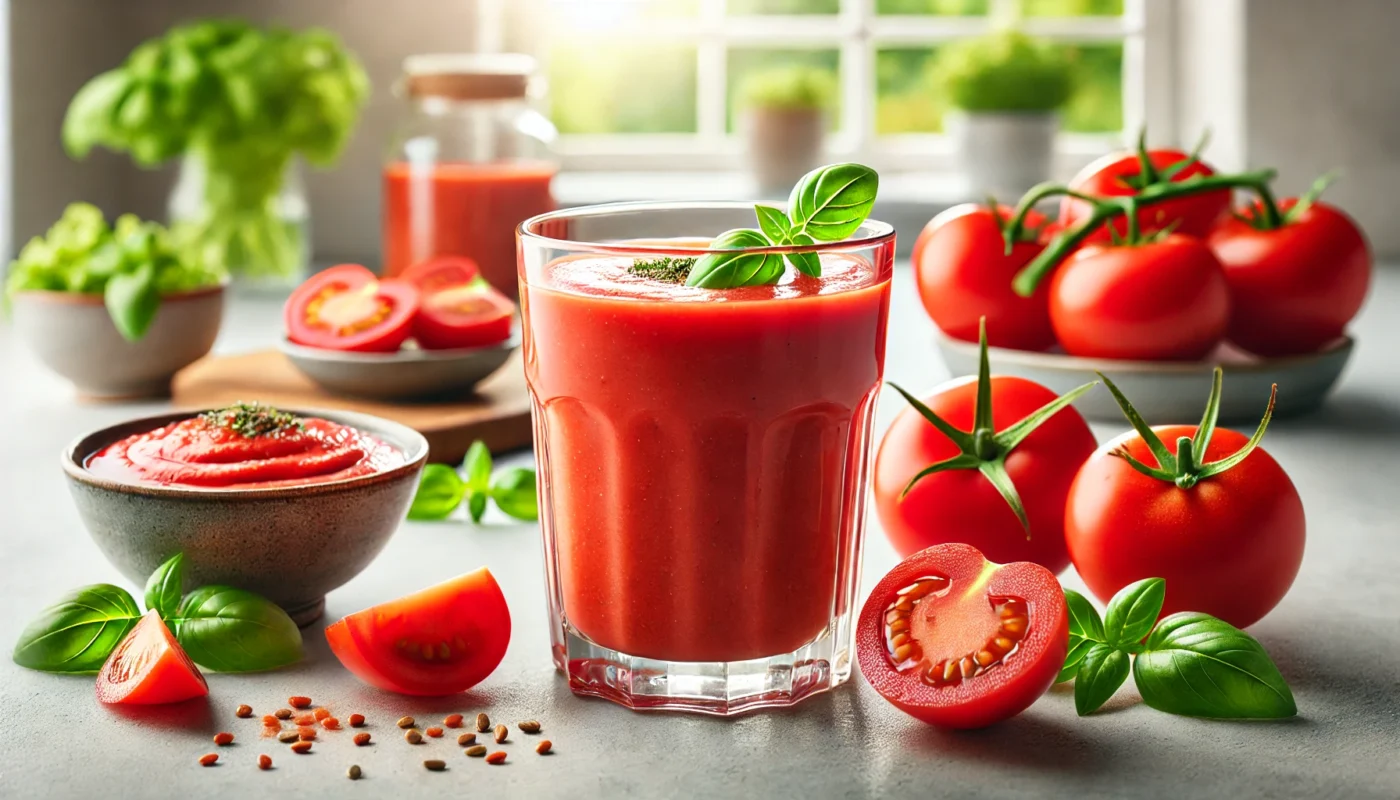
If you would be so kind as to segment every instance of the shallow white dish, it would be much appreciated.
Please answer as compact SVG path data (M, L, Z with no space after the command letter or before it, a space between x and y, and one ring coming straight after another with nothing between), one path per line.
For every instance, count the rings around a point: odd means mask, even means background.
M514 333L508 341L486 347L448 350L428 350L408 348L392 353L355 353L307 347L282 339L278 347L303 374L328 391L340 395L378 400L420 400L466 394L503 365L520 345L519 335Z
M1027 377L1061 394L1098 377L1095 372L1103 372L1120 388L1150 425L1199 422L1211 387L1213 368L1218 364L1225 370L1219 421L1253 427L1265 411L1272 383L1279 385L1275 416L1302 415L1319 407L1340 376L1356 344L1351 337L1343 337L1318 353L1264 360L1223 345L1208 359L1198 362L1144 362L1083 358L1050 352L1033 352L991 347L988 355L992 372ZM937 332L937 345L950 371L956 376L978 372L978 344L953 339ZM1125 422L1124 417L1108 390L1099 388L1085 394L1073 404L1087 418L1099 421Z

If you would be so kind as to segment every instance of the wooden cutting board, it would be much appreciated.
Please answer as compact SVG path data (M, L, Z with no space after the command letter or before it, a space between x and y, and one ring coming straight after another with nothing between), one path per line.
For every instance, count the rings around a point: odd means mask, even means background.
M172 401L181 408L204 409L255 401L291 408L309 409L322 408L367 413L407 425L422 433L429 442L431 462L460 463L471 443L479 438L495 453L531 446L532 438L529 401L519 352L499 370L476 387L475 393L461 398L414 403L376 401L332 395L301 374L282 353L270 350L231 356L206 357L180 372L172 383Z

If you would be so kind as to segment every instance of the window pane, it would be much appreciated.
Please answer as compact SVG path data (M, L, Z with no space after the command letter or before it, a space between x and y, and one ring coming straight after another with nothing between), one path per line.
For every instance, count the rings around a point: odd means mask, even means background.
M840 0L728 0L727 13L734 16L745 15L796 15L819 14L837 14L840 9Z
M876 13L882 15L926 15L965 16L986 15L989 9L989 0L876 0Z
M1021 0L1023 13L1027 16L1050 17L1098 16L1122 16L1124 4L1123 0Z
M893 48L876 51L876 75L877 91L875 125L877 134L937 132L942 131L942 116L945 109L945 101L938 93L929 75L938 51L934 48Z
M1116 132L1123 128L1123 96L1122 77L1123 47L1121 43L1087 45L1056 45L1068 52L1075 63L1075 91L1063 113L1063 125L1066 130L1077 132Z
M556 44L550 51L548 74L554 122L562 133L634 133L695 132L696 128L696 49L692 46L650 46L631 40L589 39Z
M830 128L839 127L840 112L839 75L839 53L836 49L818 50L792 50L733 48L727 54L728 131L736 130L738 113L753 95L780 104L797 89L805 96L810 90L825 91Z

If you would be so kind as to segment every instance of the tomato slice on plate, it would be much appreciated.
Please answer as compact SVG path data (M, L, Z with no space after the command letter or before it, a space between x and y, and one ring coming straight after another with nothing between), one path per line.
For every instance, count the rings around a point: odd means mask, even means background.
M384 690L409 695L445 695L465 691L487 677L500 663L509 644L511 625L507 603L495 579L485 567L474 572L348 616L327 627L326 636L333 652L343 665L363 681Z
M419 262L411 266L400 275L400 279L415 284L424 295L449 287L471 284L481 276L478 264L473 259L457 256L440 256L429 260Z
M420 291L423 300L413 326L413 336L424 349L454 349L489 346L507 340L510 336L514 304L481 278L476 263L469 259L457 257L442 257L414 265L402 275L402 279L413 283Z
M158 704L171 703L208 695L207 682L192 660L187 656L156 611L148 611L113 651L99 673L96 684L96 694L99 701L108 704Z
M1049 570L1028 561L1001 565L987 561L977 549L965 544L940 544L907 557L880 581L863 607L857 630L857 650L861 670L867 681L890 703L924 722L947 728L980 728L1011 717L1026 709L1053 684L1065 660L1068 643L1068 612L1060 584Z
M344 264L330 268L311 277L294 291L284 307L284 319L288 337L292 342L311 347L354 352L391 352L399 349L411 332L413 321L418 309L420 293L414 285L400 280L380 280L367 268L354 264Z

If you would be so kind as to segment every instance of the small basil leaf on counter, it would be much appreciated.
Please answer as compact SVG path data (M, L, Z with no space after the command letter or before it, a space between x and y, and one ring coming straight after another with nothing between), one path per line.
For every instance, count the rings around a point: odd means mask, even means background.
M467 485L452 467L444 464L428 464L420 477L419 485L408 513L408 518L412 520L441 520L450 515L462 501L467 492Z
M136 341L144 335L152 323L159 308L160 298L156 289L154 268L150 262L141 264L134 272L113 275L108 281L104 293L104 302L111 318L119 333L128 341Z
M712 242L712 247L719 252L710 252L698 258L687 279L686 286L716 289L772 284L777 282L783 272L783 261L780 255L744 252L745 248L773 246L761 231L750 229L734 229L721 234Z
M1069 645L1065 661L1059 674L1056 679L1056 683L1062 683L1074 679L1084 658L1088 651L1099 643L1071 634L1069 640Z
M1106 642L1104 627L1098 613L1094 608L1091 602L1081 594L1071 589L1065 589L1064 593L1069 613L1069 624L1071 636L1077 636L1097 642Z
M1198 717L1228 719L1292 717L1297 713L1296 703L1286 682L1261 645L1245 632L1209 615L1195 612L1180 612L1163 618L1147 639L1143 651L1136 656L1133 669L1137 687L1147 706L1170 713Z
M469 515L473 523L480 523L487 507L488 499L488 494L484 491L479 492L472 492L468 498L468 509Z
M523 521L534 521L538 519L538 504L535 471L524 468L511 468L498 473L492 482L490 493L497 506L507 515Z
M22 633L12 655L14 662L20 666L43 671L65 673L94 673L100 670L110 653L136 624L141 616L140 609L130 594L120 587L108 584L96 584L77 589L43 611Z
M1118 591L1109 602L1105 615L1103 627L1104 640L1119 647L1134 648L1150 633L1161 611L1165 597L1165 580L1160 578L1149 578L1132 583Z
M302 640L299 629L283 609L256 593L232 587L215 585L202 587L189 594L181 605L172 628L179 643L192 660L204 667L223 672L264 671L300 661Z
M158 567L150 576L146 584L144 596L146 609L157 611L162 619L168 620L177 614L183 593L183 553L177 553Z
M1128 677L1130 669L1129 654L1104 643L1094 643L1084 655L1075 678L1075 704L1078 715L1084 716L1094 712L1116 693Z
M490 478L493 465L492 457L485 443L480 440L475 440L468 450L464 459L463 466L467 489L473 491L485 491L489 486Z
M822 269L819 254L812 252L807 253L791 253L785 254L785 258L800 272L811 277L820 277ZM805 233L794 233L789 243L796 245L811 245L816 243L814 238Z
M790 232L791 224L788 218L781 210L765 205L756 205L755 209L760 228L771 244L780 244L785 243Z
M794 188L789 199L789 215L794 231L804 231L820 241L839 241L852 235L867 218L872 209L878 189L878 174L871 168L856 163L844 163L821 167L805 175Z

